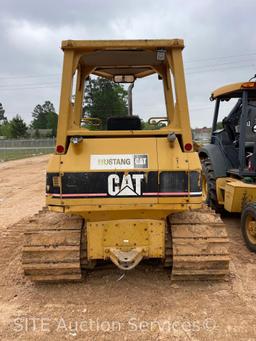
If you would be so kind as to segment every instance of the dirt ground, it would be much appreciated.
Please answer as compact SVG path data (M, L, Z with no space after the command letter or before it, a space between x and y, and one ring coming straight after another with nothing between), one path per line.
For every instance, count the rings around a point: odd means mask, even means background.
M21 268L21 257L22 233L17 222L21 219L34 214L44 205L44 186L45 170L48 157L44 156L0 164L0 326L0 340L7 340L134 340L256 340L256 255L249 252L241 239L239 227L239 217L224 218L231 242L230 250L232 259L230 267L230 275L226 281L220 282L171 283L169 272L151 264L141 264L136 269L125 274L113 267L100 269L90 273L82 283L74 284L33 284L24 278Z

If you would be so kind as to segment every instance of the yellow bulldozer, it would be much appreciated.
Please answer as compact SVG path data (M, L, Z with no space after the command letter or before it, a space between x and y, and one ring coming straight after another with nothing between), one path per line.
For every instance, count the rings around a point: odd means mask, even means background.
M111 261L123 271L131 270L144 259L158 259L163 266L171 268L172 279L178 280L209 279L223 278L228 272L229 264L228 241L226 230L220 218L211 210L202 208L202 193L201 166L199 156L193 149L182 57L183 39L167 40L63 41L64 60L56 148L55 153L51 157L47 168L46 197L47 210L43 210L31 220L29 228L26 232L22 260L25 274L33 281L79 281L86 270L95 268L100 261ZM129 83L129 116L113 116L109 112L106 127L100 130L100 119L84 116L83 107L85 83L89 76L106 78L117 83ZM154 74L162 81L167 115L163 117L154 117L149 120L150 129L142 129L141 119L132 112L131 98L132 88L137 79L145 78ZM93 130L85 126L89 122L95 126ZM75 95L71 96L74 88Z

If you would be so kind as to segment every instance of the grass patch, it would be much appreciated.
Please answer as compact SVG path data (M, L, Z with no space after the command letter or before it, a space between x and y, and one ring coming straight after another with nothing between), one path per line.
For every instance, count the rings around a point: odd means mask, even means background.
M43 155L51 153L54 151L54 147L50 147L46 148L42 148L38 149L39 148L31 149L4 149L0 150L0 162L8 161L13 160L31 157L34 156Z

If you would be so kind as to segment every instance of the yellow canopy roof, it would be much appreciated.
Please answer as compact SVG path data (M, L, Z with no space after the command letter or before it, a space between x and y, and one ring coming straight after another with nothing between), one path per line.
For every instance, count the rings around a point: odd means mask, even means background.
M256 82L238 82L240 83L235 83L224 86L217 89L211 94L211 99L215 99L218 97L228 98L232 96L233 97L239 97L241 96L241 92L246 89L256 90Z
M62 41L61 49L85 50L110 49L140 49L146 49L167 48L165 49L172 48L184 48L184 41L181 39L146 39L142 40L68 40Z
M138 78L147 76L156 72L155 68L160 67L167 61L164 59L159 59L157 56L159 51L163 50L180 49L184 49L184 43L182 39L159 40L161 39L149 40L143 40L67 40L62 42L62 50L72 50L80 56L80 63L86 66L96 66L92 73L92 74L112 79L116 75L133 75Z

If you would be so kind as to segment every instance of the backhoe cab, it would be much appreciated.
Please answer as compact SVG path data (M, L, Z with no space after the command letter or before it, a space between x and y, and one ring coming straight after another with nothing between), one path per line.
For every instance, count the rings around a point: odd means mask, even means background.
M256 82L248 82L232 84L218 89L212 93L211 100L215 100L215 107L210 144L204 146L200 149L199 154L202 161L203 173L203 187L207 203L217 211L222 212L225 210L229 212L237 212L241 213L241 225L242 231L246 244L250 250L256 252L256 207L255 203L256 199ZM232 109L222 121L222 129L217 130L217 123L222 104L233 99L237 101Z

